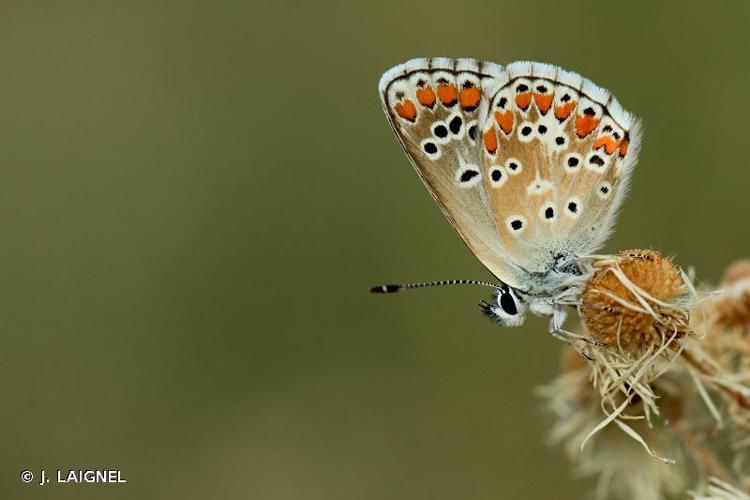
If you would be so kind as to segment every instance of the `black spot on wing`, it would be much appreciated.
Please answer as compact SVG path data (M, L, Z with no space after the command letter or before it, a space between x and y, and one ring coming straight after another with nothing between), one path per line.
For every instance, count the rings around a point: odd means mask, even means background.
M460 177L460 181L463 183L468 182L475 177L479 175L479 172L475 170L469 169L462 173Z
M450 131L455 135L459 133L463 122L460 116L456 116L450 121L449 125Z
M590 163L594 164L600 167L604 166L605 165L605 161L598 155L594 155L589 159Z

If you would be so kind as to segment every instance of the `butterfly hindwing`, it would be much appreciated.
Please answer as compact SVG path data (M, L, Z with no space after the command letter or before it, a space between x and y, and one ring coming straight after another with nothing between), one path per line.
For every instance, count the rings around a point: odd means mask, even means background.
M517 270L511 261L504 257L503 246L487 192L485 174L482 167L482 127L486 119L489 97L497 89L498 80L504 73L500 66L468 59L437 59L416 59L389 70L381 80L379 88L385 111L394 130L421 178L457 231L483 264L500 279L512 285L516 283Z
M521 62L509 65L496 93L492 97L483 127L482 161L485 187L504 249L505 257L530 272L546 273L559 260L588 254L603 244L612 226L617 209L625 193L629 177L636 160L639 141L638 121L623 109L610 93L578 75L548 64Z

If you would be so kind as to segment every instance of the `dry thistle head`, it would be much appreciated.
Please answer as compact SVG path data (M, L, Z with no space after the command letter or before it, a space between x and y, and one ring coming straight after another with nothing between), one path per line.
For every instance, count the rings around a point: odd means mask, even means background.
M688 477L689 469L664 463L659 460L644 458L644 444L634 439L630 432L634 432L664 453L683 462L682 442L674 436L671 426L657 424L652 426L644 420L618 420L621 424L604 427L586 447L582 446L602 421L602 401L598 388L591 384L596 367L573 349L566 348L562 354L560 374L547 385L537 388L536 394L543 399L547 412L552 418L552 424L547 435L547 442L552 445L560 445L575 468L578 475L597 478L597 484L594 497L598 500L615 499L664 500L685 491L689 484ZM657 389L655 393L662 403L672 406L671 394ZM641 402L633 402L628 408L629 414L642 412ZM670 416L670 423L676 424L680 418Z
M744 259L735 262L726 269L723 280L724 293L714 301L713 306L716 317L716 322L721 326L729 328L740 328L746 331L750 329L750 259Z
M614 258L597 261L593 264L595 272L587 284L582 297L580 309L586 326L592 338L608 347L617 347L626 352L637 353L663 344L666 339L679 339L689 332L689 309L687 305L689 289L679 268L655 251L647 250L631 250L618 253Z
M738 471L739 483L746 487L750 481L750 335L750 260L744 259L731 264L725 272L720 289L711 294L712 298L700 307L703 311L705 329L708 333L705 338L693 351L704 356L698 367L705 374L708 387L714 386L724 403L732 450L735 454L733 468ZM700 314L697 310L694 315L696 323L700 322Z
M731 264L725 271L722 281L723 284L728 285L736 283L743 280L750 279L750 259L740 259Z
M750 499L750 413L750 320L737 327L740 318L750 319L750 260L734 264L726 272L723 290L716 292L706 289L699 294L688 277L668 259L653 251L626 251L612 257L602 257L592 263L593 273L580 298L579 309L585 335L604 344L580 343L574 348L586 358L566 353L561 373L553 382L538 390L554 418L549 440L563 445L569 457L582 473L599 476L599 498L633 498L659 500L674 497L692 485L694 499ZM645 459L643 450L655 460Z

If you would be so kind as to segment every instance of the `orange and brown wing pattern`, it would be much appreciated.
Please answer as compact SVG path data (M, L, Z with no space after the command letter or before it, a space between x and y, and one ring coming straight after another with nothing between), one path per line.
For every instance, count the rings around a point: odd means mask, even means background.
M636 160L640 136L637 119L623 109L610 93L578 75L547 64L522 62L508 66L496 93L492 96L482 131L482 157L483 181L502 241L512 260L531 272L547 272L555 259L587 254L603 244L612 226L617 209L624 195L629 177Z
M492 137L482 133L490 98L504 72L500 66L469 59L454 59L437 58L411 60L390 70L382 77L379 88L385 112L398 138L421 178L459 234L483 264L500 279L512 285L518 284L519 270L504 257L502 242L486 190L482 161L483 148Z

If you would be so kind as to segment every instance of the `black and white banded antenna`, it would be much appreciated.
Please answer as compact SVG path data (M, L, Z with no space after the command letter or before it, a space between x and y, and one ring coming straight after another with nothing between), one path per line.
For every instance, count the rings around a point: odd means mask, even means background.
M403 290L448 285L477 285L489 287L495 289L502 289L500 285L485 281L477 280L458 279L456 280L442 280L422 282L402 284L388 284L375 286L370 288L370 293L385 294L395 293Z

